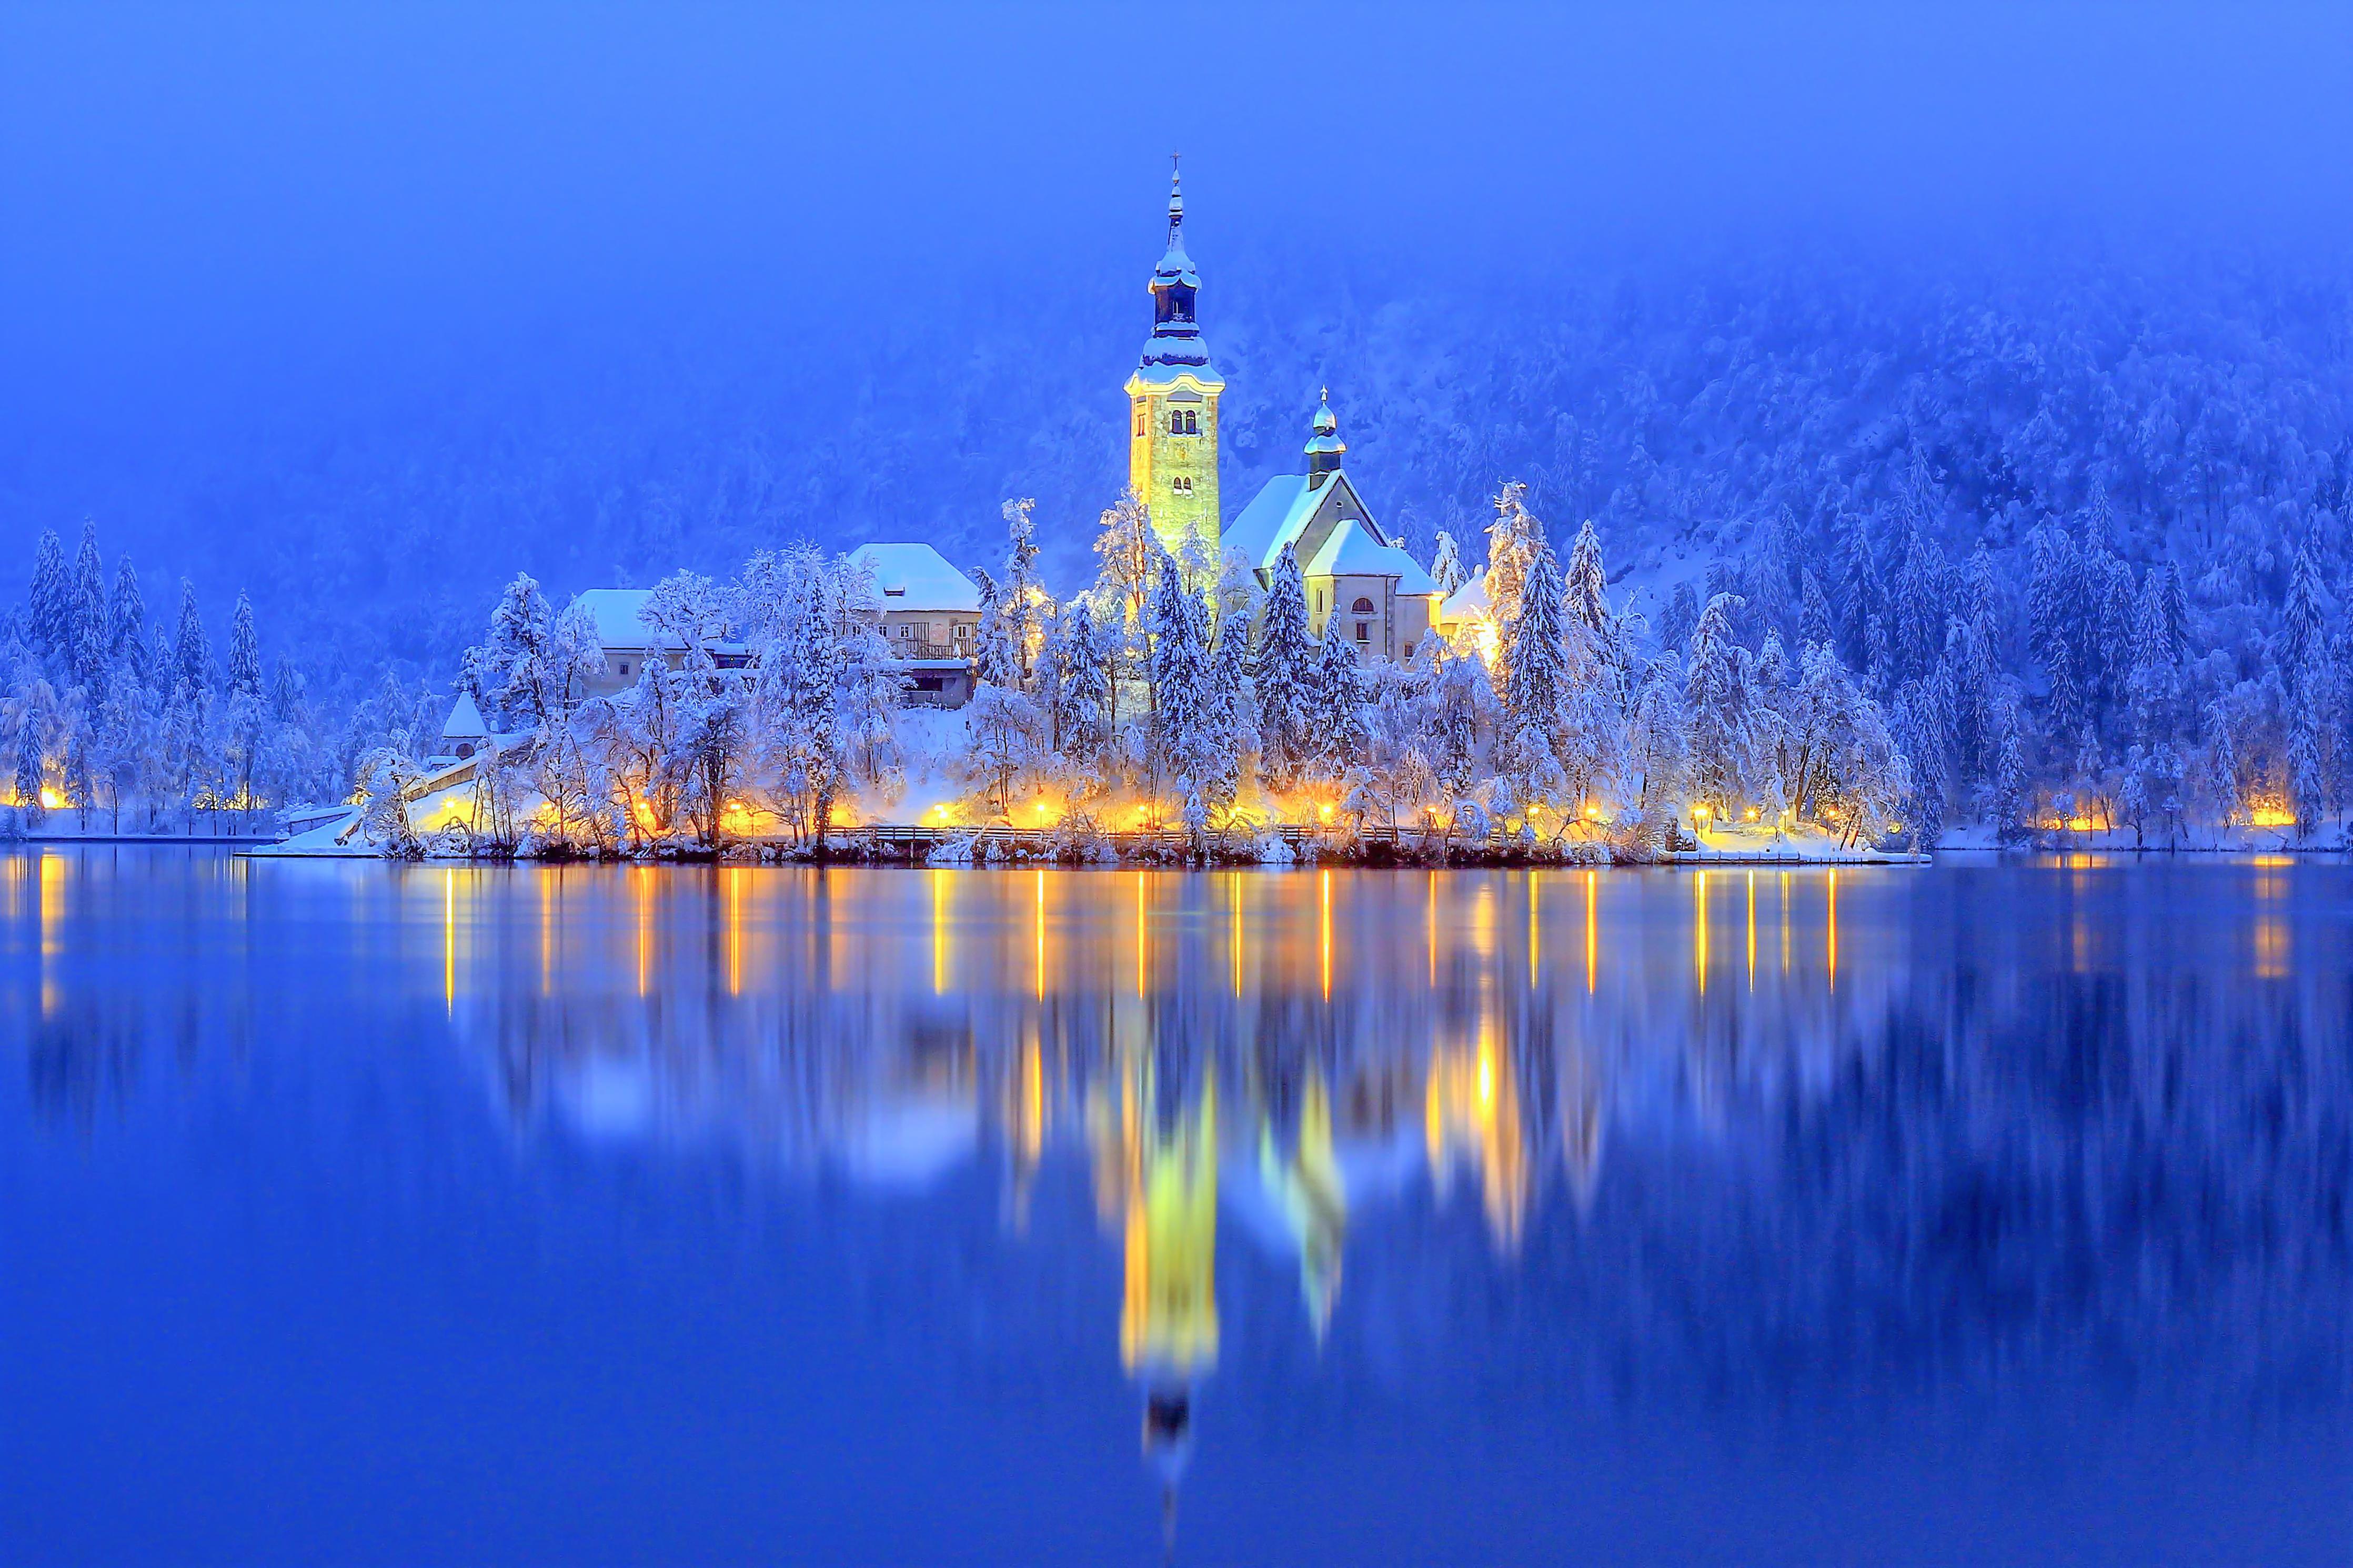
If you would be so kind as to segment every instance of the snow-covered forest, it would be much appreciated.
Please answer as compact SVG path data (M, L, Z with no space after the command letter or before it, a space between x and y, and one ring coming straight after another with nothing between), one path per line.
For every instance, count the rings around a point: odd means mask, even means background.
M2353 428L2347 288L2267 263L2137 273L2055 261L2001 273L1757 264L1509 298L1253 291L1241 267L1213 325L1231 395L1223 441L1229 494L1294 467L1308 397L1327 381L1347 414L1350 474L1426 563L1493 563L1495 647L1437 647L1410 670L1342 669L1294 622L1287 579L1270 595L1213 563L1116 561L1122 406L1112 384L1135 312L1107 298L1071 321L983 319L972 353L1026 372L1000 379L918 352L914 324L809 351L855 397L773 402L754 377L671 374L518 410L459 398L413 428L312 452L255 448L233 483L252 519L225 557L251 578L217 657L191 589L150 618L127 560L40 535L28 593L7 625L5 745L16 798L181 823L193 812L349 797L425 759L459 686L480 689L508 726L561 729L533 756L584 748L549 805L572 834L608 773L638 792L661 833L723 834L728 801L812 828L820 810L883 811L941 742L935 720L904 715L835 552L866 538L922 538L998 581L993 679L963 720L955 817L1131 811L1172 826L1298 810L1374 823L1505 819L1549 837L1658 838L1693 809L1911 837L1942 819L2002 834L2114 828L2157 843L2239 822L2335 834L2348 810L2347 590ZM641 573L690 650L743 641L764 650L755 669L723 672L705 656L598 709L565 709L558 612L575 590ZM997 513L1007 493L1039 498L1012 561ZM196 477L175 504L215 510L230 477ZM547 584L510 591L486 642L481 611L517 569Z

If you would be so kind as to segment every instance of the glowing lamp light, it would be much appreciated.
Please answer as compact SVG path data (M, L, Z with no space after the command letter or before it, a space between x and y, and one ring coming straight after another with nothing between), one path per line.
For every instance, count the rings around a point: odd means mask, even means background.
M1588 805L1585 811L1585 815L1588 820L1599 822L1602 817L1602 812L1598 805Z
M1749 821L1757 821L1759 815L1757 808L1752 805L1746 810L1745 818Z
M41 805L46 810L56 810L61 808L65 804L64 798L59 792L53 788L43 785L37 792Z
M1328 822L1333 817L1333 808L1329 804L1322 805L1319 809L1319 816L1321 820Z
M1693 815L1695 820L1704 821L1711 816L1711 808L1704 803L1693 806Z

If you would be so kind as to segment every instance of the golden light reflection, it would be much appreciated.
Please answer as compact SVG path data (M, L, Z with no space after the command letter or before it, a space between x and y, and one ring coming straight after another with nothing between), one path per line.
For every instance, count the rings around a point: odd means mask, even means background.
M1424 1092L1424 1138L1434 1189L1442 1201L1458 1152L1472 1167L1480 1184L1482 1205L1493 1239L1506 1250L1516 1246L1526 1216L1531 1180L1516 1077L1508 1046L1502 1039L1491 1000L1472 1048L1441 1047L1431 1054Z
M728 973L728 992L731 996L741 996L743 989L743 904L744 870L740 868L729 868L722 871L726 910L726 959Z
M1230 939L1233 994L1238 998L1243 994L1243 955L1245 949L1244 913L1243 904L1246 884L1243 872L1230 873L1229 888L1232 904Z
M1426 891L1426 921L1425 938L1428 959L1428 983L1433 989L1437 983L1438 955L1437 872L1428 874Z
M554 888L559 872L550 869L540 872L538 879L540 914L539 929L540 993L543 997L552 994L554 961Z
M649 868L633 868L631 876L635 907L635 972L637 994L642 998L649 994L653 945L652 873Z
M454 890L455 870L444 870L444 962L445 1013L454 1016L455 971L456 967L456 928Z
M1320 905L1319 926L1321 994L1327 1002L1331 993L1332 953L1331 873L1327 868L1320 873Z
M1838 962L1837 895L1838 882L1836 870L1831 870L1827 875L1826 959L1830 991L1835 991Z
M61 1009L62 994L58 969L64 943L63 925L69 869L65 855L44 851L38 862L40 931L39 935L41 1009L44 1019L53 1019Z
M1753 870L1746 872L1746 950L1748 989L1753 992L1755 988L1757 956L1756 885L1755 874Z
M931 900L932 984L934 995L944 995L948 990L949 957L946 910L951 873L944 869L929 870Z
M1527 873L1528 910L1527 950L1528 988L1532 993L1536 987L1539 949L1538 875L1532 870Z
M1585 875L1586 893L1585 949L1586 974L1588 995L1595 994L1598 984L1599 921L1598 917L1598 871L1589 868Z
M2285 979L2289 973L2290 929L2274 907L2285 898L2288 884L2277 868L2292 863L2287 857L2265 857L2255 859L2258 871L2253 887L2258 909L2253 932L2255 977L2262 980Z
M1136 876L1136 982L1138 998L1145 998L1148 993L1149 956L1145 873L1139 871Z
M1709 955L1709 938L1707 896L1707 873L1702 870L1694 875L1694 953L1698 992L1704 995L1706 989Z
M1046 987L1045 892L1045 872L1041 869L1035 873L1034 932L1034 952L1035 994L1041 1002L1044 997Z

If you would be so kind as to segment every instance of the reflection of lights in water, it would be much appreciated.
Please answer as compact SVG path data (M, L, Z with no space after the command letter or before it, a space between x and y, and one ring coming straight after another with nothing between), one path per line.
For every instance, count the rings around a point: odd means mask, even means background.
M1598 871L1589 868L1586 873L1585 961L1588 996L1594 994L1598 986L1599 921L1598 917Z
M1704 995L1706 988L1709 956L1708 951L1709 940L1707 894L1707 872L1700 871L1694 877L1694 955L1698 992Z
M1036 873L1035 894L1035 985L1037 997L1042 1001L1045 994L1046 977L1045 929L1045 872L1041 869Z
M1827 873L1826 960L1830 990L1835 991L1838 963L1837 892L1838 887L1838 873L1833 869Z
M38 859L39 911L40 924L41 1011L45 1019L56 1017L61 1006L61 988L58 969L64 943L63 923L66 889L69 868L65 855L57 852L43 852Z
M1148 990L1149 961L1145 874L1139 870L1136 876L1136 954L1137 994L1140 999L1145 997Z
M1537 873L1533 868L1526 873L1528 896L1527 963L1528 969L1528 989L1533 992L1536 988L1538 959L1540 950L1538 905L1539 887Z
M2259 910L2254 928L2254 974L2260 980L2284 979L2288 975L2289 931L2286 922L2270 910ZM2253 889L2259 906L2282 902L2286 893L2286 878L2277 874L2278 868L2294 864L2288 856L2258 857L2253 863L2258 869Z
M1755 872L1751 870L1746 873L1746 951L1748 989L1753 992L1755 988L1757 941Z
M948 937L946 910L951 873L943 869L934 869L928 873L931 884L932 984L934 994L945 994L948 989Z
M649 868L637 868L631 872L636 908L635 953L637 994L642 998L649 994L653 942L652 874Z
M1328 1001L1331 991L1332 941L1331 901L1331 872L1327 869L1320 872L1320 917L1319 921L1321 988L1322 995Z
M740 996L743 989L743 922L742 910L744 870L732 868L722 871L725 890L727 932L726 942L728 972L728 992L731 996Z
M539 948L540 952L540 993L543 997L552 994L554 962L554 889L559 871L551 868L542 869L537 877L540 910Z
M454 900L454 870L444 870L444 962L445 1013L454 1013L455 970L456 964L456 927Z

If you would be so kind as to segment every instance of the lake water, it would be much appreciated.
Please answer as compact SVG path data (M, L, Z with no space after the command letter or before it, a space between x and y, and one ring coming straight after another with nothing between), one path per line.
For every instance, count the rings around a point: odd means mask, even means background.
M1185 873L456 868L243 861L203 852L100 848L0 858L0 1561L124 1563L2037 1561L2343 1562L2353 1542L2353 870L2337 864L2050 862L1851 871Z

